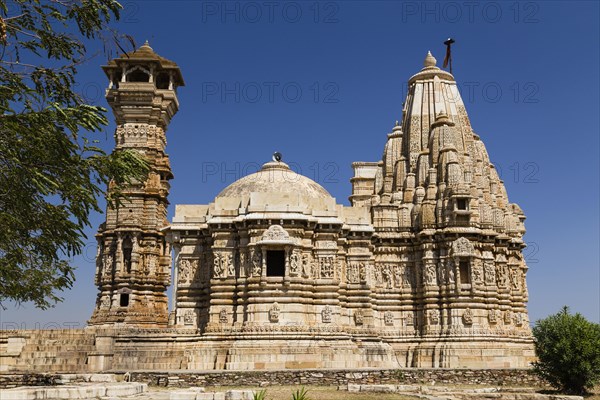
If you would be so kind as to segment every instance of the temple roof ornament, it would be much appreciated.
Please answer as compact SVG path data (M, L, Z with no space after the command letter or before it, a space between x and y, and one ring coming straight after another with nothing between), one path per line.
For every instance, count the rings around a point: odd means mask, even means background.
M432 79L436 77L443 80L454 81L454 78L452 74L446 71L441 69L436 65L437 61L433 55L429 51L425 58L424 63L424 67L416 74L412 76L409 80L409 85L414 83L418 80L427 79Z
M290 237L289 233L280 225L271 225L265 232L262 236L258 244L293 244L294 242Z
M424 67L435 67L437 62L436 58L432 55L430 51L428 51L424 61Z

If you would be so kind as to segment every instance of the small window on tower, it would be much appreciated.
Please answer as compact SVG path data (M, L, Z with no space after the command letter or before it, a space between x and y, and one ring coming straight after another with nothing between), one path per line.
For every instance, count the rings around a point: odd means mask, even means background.
M461 260L459 263L460 284L468 284L470 283L469 262L466 260Z
M120 294L120 306L123 307L128 307L129 303L129 294L125 293L121 293L123 294Z
M156 82L156 87L159 89L168 89L169 87L169 81L170 83L169 75L163 72L158 74Z
M457 210L467 210L468 208L468 202L466 198L458 198L456 201L457 206Z
M132 246L132 242L129 236L123 240L122 246L123 258L125 266L127 273L131 273L131 264Z
M145 72L139 69L129 72L127 76L127 81L130 82L148 82L151 80L150 79L149 75Z
M268 250L267 253L267 276L280 277L285 276L285 251L281 250Z

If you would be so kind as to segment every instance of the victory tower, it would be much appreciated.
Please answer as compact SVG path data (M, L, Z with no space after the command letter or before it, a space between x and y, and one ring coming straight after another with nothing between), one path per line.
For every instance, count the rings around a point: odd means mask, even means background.
M146 181L132 184L123 190L124 198L118 206L107 206L106 222L101 225L97 234L98 246L95 281L99 289L95 310L88 324L93 325L108 325L118 323L143 326L166 326L168 321L168 303L166 291L170 283L171 252L164 238L163 228L168 225L167 215L169 180L173 178L168 157L165 152L167 127L178 110L177 87L185 85L180 70L176 64L157 55L147 42L138 49L111 61L103 69L110 80L106 96L116 118L115 151L134 150L143 155L149 163L150 170Z

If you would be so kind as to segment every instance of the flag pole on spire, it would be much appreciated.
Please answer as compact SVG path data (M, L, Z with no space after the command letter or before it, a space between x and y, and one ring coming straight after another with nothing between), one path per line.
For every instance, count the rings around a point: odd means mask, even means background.
M443 68L445 68L449 65L449 72L452 73L452 64L451 49L451 45L456 42L455 41L454 39L450 38L448 38L444 43L446 46L446 54L445 58L443 62Z

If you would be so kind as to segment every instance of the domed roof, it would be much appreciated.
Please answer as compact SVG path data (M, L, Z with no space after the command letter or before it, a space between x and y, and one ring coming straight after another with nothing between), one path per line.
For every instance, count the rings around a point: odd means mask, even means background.
M142 46L135 50L122 54L120 58L116 58L109 61L108 64L102 67L102 68L110 79L111 70L112 72L116 69L120 71L122 65L127 64L146 63L151 62L159 65L161 70L165 70L174 74L174 78L177 86L185 86L184 81L180 69L176 63L161 56L154 52L154 51L147 41Z
M332 197L326 189L311 179L297 173L290 169L286 163L279 161L266 162L259 171L244 177L231 184L219 193L217 198L230 197L239 197L246 196L252 193L263 193L276 195L278 197L288 195L293 197L300 196L307 198L327 200L331 200Z

